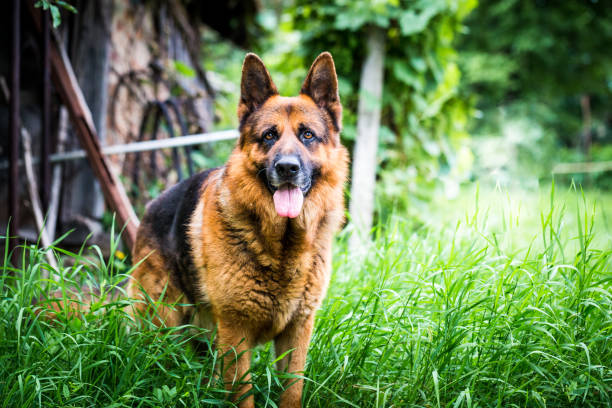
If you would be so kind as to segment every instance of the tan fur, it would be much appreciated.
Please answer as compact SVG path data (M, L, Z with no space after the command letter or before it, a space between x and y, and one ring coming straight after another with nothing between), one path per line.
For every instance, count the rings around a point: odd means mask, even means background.
M169 327L175 327L181 325L186 311L193 308L189 306L181 306L187 302L179 289L170 281L167 267L164 259L156 250L156 245L148 239L147 231L141 228L138 232L136 245L133 254L134 258L141 262L132 274L132 279L128 285L128 298L140 301L134 304L134 312L141 316L150 318L158 326L164 324ZM148 300L154 301L152 305Z
M181 324L187 315L195 315L194 322L214 321L218 330L217 345L225 355L223 376L227 387L234 390L234 398L238 399L250 389L248 376L243 378L250 365L251 349L257 344L274 340L277 355L295 349L279 362L279 369L302 374L314 322L314 316L326 293L331 273L331 250L333 235L344 220L343 186L347 175L348 153L339 141L339 114L335 121L322 109L315 89L292 98L278 96L270 79L269 94L252 98L244 97L239 108L239 117L251 115L241 128L241 136L226 165L211 174L202 188L198 202L189 222L188 233L192 254L203 296L199 301L208 307L159 306L154 317L157 323L171 326ZM293 219L277 216L271 193L256 175L261 166L272 155L287 149L297 150L320 168L320 174L305 198L301 214ZM145 299L142 289L156 302L165 290L164 303L185 303L184 297L169 277L169 268L146 226L141 226L134 251L134 261L144 260L134 273L129 289L130 297ZM331 139L308 150L296 137L298 126L308 123L316 133L329 135ZM335 71L330 54L322 54L313 65L304 86L308 90L312 81L332 70L335 82ZM276 125L280 138L269 152L265 151L252 139L270 125ZM282 395L280 407L301 407L302 380L291 385ZM246 58L243 74L243 94L256 91L248 88L250 69L261 70L260 61ZM240 230L241 238L238 242L227 237L228 225ZM341 112L336 90L331 102L330 112ZM252 396L240 400L239 407L254 407L254 402ZM140 313L151 313L150 305L145 302L137 304ZM320 74L317 69L326 70Z

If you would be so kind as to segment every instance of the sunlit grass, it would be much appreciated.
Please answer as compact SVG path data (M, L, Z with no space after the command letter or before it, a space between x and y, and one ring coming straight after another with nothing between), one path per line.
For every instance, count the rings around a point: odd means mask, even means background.
M609 407L612 403L612 251L610 229L604 212L611 197L564 190L529 196L495 191L472 192L458 201L440 205L439 217L423 226L397 215L379 231L366 259L356 259L345 247L346 236L340 235L334 256L334 274L327 299L319 313L307 364L304 403L310 407L490 407L570 407ZM192 336L205 336L192 330L137 327L124 314L125 301L98 302L89 314L78 319L62 318L53 323L40 318L33 300L56 287L68 293L81 281L98 282L106 275L102 287L111 290L124 276L109 277L118 260L103 261L96 249L85 249L82 254L56 253L73 259L72 266L60 268L60 282L39 280L41 269L49 269L40 250L29 246L19 270L12 270L4 263L0 309L0 406L179 406L227 406L221 385L213 374L215 352L195 353L188 345ZM255 352L253 371L257 406L275 406L281 387L270 344Z

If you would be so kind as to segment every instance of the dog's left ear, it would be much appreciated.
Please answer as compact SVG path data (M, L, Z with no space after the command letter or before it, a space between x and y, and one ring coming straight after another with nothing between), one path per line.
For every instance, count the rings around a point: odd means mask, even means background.
M323 52L316 58L311 67L302 86L300 93L309 96L321 108L328 112L333 122L336 131L340 132L342 119L342 107L340 101L338 90L338 82L332 55L328 52Z
M277 89L261 59L256 55L252 53L248 53L244 60L242 69L241 90L240 101L238 107L238 117L241 124L248 115L258 109L270 97L278 94Z

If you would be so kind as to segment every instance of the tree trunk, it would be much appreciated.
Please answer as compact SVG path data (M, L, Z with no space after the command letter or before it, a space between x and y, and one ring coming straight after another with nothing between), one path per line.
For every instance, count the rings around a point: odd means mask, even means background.
M367 243L372 225L375 182L377 163L378 136L380 125L382 98L386 31L377 27L369 30L367 37L367 54L361 73L358 112L357 134L352 163L352 178L350 206L350 214L354 229L350 242L351 250L359 250Z
M590 98L588 94L583 94L580 99L582 115L582 126L581 139L580 143L584 154L588 161L590 153L590 149L592 141L592 135L591 131L592 125L592 119L590 102Z

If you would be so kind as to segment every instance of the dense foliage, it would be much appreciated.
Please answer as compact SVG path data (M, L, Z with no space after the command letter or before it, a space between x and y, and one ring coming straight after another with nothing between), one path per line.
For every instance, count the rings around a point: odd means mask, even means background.
M495 2L482 2L466 20L468 31L459 41L465 77L463 83L479 96L479 107L486 108L519 100L550 104L552 109L560 109L559 113L576 117L580 114L579 95L587 94L595 98L592 108L596 118L603 119L609 114L612 100L612 60L608 49L612 39L612 9L604 1L571 1L563 2L516 0L503 0ZM559 120L559 124L565 132L559 136L566 143L574 145L576 141L569 139L579 131L580 124Z
M314 5L307 1L297 0L295 8L295 26L302 34L303 54L314 55L323 50L330 50L334 56L340 80L340 91L345 110L344 139L349 143L355 136L356 111L359 81L365 50L365 37L372 26L380 27L386 31L386 50L379 163L386 188L377 193L384 200L393 200L410 192L417 194L432 186L435 177L452 171L452 178L460 178L457 153L467 138L466 128L470 107L469 102L457 95L461 75L456 62L457 54L454 48L455 37L462 31L462 20L476 4L474 0L398 1L324 1Z

